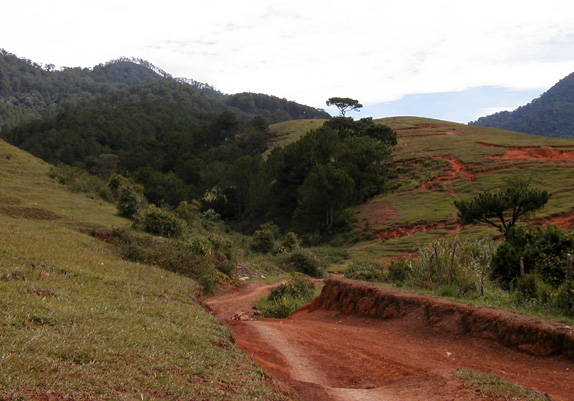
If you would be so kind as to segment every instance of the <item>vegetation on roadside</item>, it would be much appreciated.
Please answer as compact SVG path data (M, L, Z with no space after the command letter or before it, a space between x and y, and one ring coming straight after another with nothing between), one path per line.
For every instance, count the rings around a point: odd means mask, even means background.
M455 376L464 379L469 386L478 388L479 392L486 397L495 397L499 399L518 401L547 401L550 399L545 395L530 389L517 385L492 374L483 373L465 369L456 371Z
M289 316L295 311L310 302L317 294L315 286L305 275L298 273L294 273L287 281L274 288L268 296L261 299L256 303L255 307L261 312L262 316L270 318L285 318Z

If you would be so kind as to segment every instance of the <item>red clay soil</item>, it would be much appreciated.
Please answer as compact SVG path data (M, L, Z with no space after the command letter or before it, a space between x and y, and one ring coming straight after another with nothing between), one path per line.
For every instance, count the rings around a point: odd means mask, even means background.
M245 289L209 299L207 303L214 313L224 319L232 331L237 344L256 362L287 387L295 400L384 400L395 401L424 400L428 401L449 400L499 400L484 395L453 374L461 368L490 373L550 396L553 401L574 400L574 360L574 335L571 327L563 327L511 314L444 301L407 293L331 279L327 281L320 297L287 319L258 319L251 307L252 302L267 292L271 286L258 283L249 285Z
M450 169L444 174L434 179L423 184L415 190L421 190L429 188L432 185L438 182L443 182L443 187L450 193L456 194L452 189L447 187L447 184L461 177L469 181L474 181L474 175L466 169L465 165L458 159L453 157L440 156L435 158L447 161L450 165Z

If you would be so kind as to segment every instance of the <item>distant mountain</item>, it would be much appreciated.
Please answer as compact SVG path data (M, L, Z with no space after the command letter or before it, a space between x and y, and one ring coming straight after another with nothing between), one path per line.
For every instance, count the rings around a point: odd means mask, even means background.
M525 133L556 137L574 137L574 72L561 80L538 98L523 106L511 112L505 111L482 117L468 124L472 125L497 128Z
M53 117L62 112L77 112L87 108L102 107L109 107L110 99L121 99L122 104L149 101L149 92L142 88L150 84L171 83L162 88L160 97L168 98L172 101L178 102L176 93L192 90L198 94L216 102L199 102L203 104L193 108L212 113L217 113L223 110L240 111L249 116L261 115L271 123L302 118L330 118L325 111L291 102L271 96L250 94L226 95L207 84L185 78L176 78L145 60L122 58L98 65L92 68L65 68L57 71L53 65L41 65L29 60L20 58L0 48L0 130L9 129L33 120ZM253 99L257 99L257 108L252 107Z

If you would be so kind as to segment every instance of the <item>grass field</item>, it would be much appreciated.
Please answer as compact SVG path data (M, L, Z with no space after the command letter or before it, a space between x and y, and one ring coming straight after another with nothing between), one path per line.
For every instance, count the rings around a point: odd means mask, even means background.
M48 177L49 166L27 154L0 141L0 344L0 400L278 400L286 398L272 391L270 379L235 346L226 327L206 311L197 300L198 285L192 280L151 266L126 262L118 257L111 245L81 233L78 228L124 226L129 222L117 216L113 205L71 193Z

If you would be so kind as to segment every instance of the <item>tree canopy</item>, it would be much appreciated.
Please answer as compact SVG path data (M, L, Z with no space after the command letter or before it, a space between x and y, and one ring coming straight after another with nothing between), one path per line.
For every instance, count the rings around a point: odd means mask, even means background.
M358 102L360 101L351 98L335 97L330 97L326 103L328 107L333 105L338 108L340 112L342 117L345 117L346 112L351 111L360 111L358 110L364 106Z
M459 222L463 225L474 224L478 222L486 223L494 227L503 234L505 238L508 238L509 231L515 226L519 218L543 207L547 202L549 198L549 194L547 191L534 188L530 188L530 183L527 179L516 176L506 180L504 188L497 192L483 192L470 200L466 200L455 201Z

